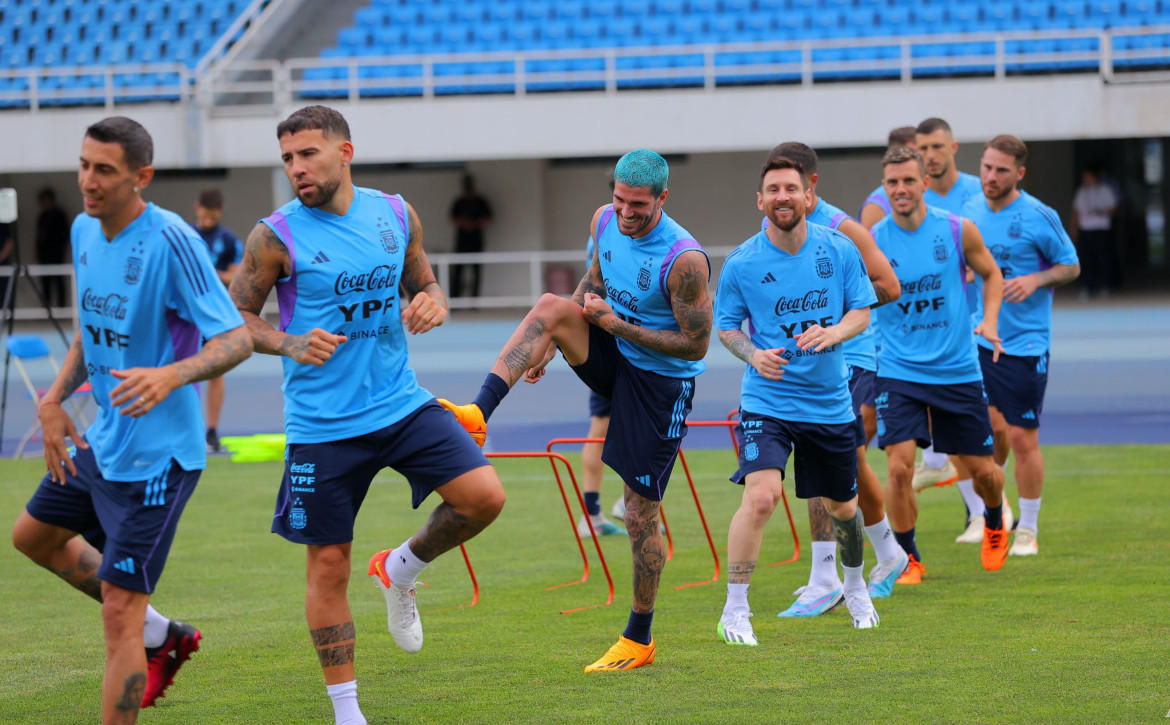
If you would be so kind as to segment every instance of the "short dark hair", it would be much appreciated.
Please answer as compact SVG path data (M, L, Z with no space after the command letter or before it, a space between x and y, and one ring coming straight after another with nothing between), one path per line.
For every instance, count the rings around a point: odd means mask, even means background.
M909 146L915 144L916 136L918 132L917 128L913 126L905 126L893 129L889 133L887 143L887 147L902 146Z
M85 135L101 143L116 143L122 147L126 163L130 170L135 171L145 166L151 165L153 158L153 142L151 136L141 124L127 117L117 116L106 118L88 127Z
M887 150L882 159L883 172L886 166L899 164L911 161L916 161L923 176L925 176L925 165L921 154L914 148L910 146L902 146L898 147L893 147Z
M201 192L198 197L198 205L206 209L220 210L224 208L224 198L222 192L217 188L209 188Z
M339 136L347 141L351 140L350 130L347 121L337 110L321 105L312 105L299 109L277 125L277 140L288 134L293 134L306 130L320 130L326 136Z
M37 194L37 200L40 201L50 200L56 202L55 190L51 187L45 187Z
M921 122L916 129L916 134L927 135L931 134L939 130L943 130L947 133L953 135L950 125L944 120L940 118L932 117Z
M774 157L778 158L785 157L798 162L806 174L811 175L817 173L818 167L818 157L814 149L803 143L797 142L787 142L774 147L769 154L769 158Z
M1026 144L1020 139L1011 135L1003 134L997 136L985 143L985 150L991 148L1011 156L1014 158L1016 167L1021 167L1025 165L1028 153Z
M793 169L798 173L801 179L803 187L806 191L809 187L808 178L804 168L797 160L785 156L770 154L766 162L762 168L760 176L760 189L763 190L763 183L767 173L773 170L786 169Z

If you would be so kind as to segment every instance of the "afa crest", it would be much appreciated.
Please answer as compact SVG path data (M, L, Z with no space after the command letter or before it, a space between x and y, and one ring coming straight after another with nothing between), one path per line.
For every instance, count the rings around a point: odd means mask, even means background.
M818 257L816 260L816 264L815 268L819 277L823 279L831 277L833 272L831 261L826 257Z
M1022 235L1022 221L1020 215L1016 215L1010 223L1008 231L1008 237L1011 239L1019 239Z
M937 263L945 263L949 257L948 250L945 244L936 244L934 247L934 257Z
M759 455L758 444L753 441L747 443L744 447L744 456L747 461L753 461L757 459Z
M399 248L399 241L397 235L393 229L384 229L379 233L381 244L385 252L392 254L397 252Z
M649 290L651 285L651 269L654 263L654 258L647 258L639 270L636 282L639 289L644 292Z
M305 528L307 524L307 514L303 506L303 501L299 498L294 499L293 506L290 510L288 518L289 526L294 529L300 530Z
M143 267L143 259L135 257L128 257L124 272L124 281L130 285L135 285L140 281Z

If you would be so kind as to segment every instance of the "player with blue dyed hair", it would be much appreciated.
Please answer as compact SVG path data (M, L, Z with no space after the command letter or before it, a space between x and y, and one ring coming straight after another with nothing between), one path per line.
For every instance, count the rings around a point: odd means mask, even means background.
M669 173L669 167L665 159L656 152L646 149L636 149L621 157L615 167L614 176L615 183L621 183L630 187L646 187L652 196L658 197L666 190Z

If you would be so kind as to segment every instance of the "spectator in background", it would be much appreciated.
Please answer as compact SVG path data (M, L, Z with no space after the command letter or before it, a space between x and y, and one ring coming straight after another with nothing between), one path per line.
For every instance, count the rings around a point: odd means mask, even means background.
M65 213L57 204L54 189L47 187L39 192L37 199L41 210L37 218L36 241L36 256L38 264L64 264L66 259L66 252L70 238L70 221ZM66 276L52 275L41 278L43 286L46 302L54 307L65 307L67 280Z
M224 197L218 188L212 188L202 191L194 205L195 215L195 228L206 244L217 274L224 285L229 286L237 268L242 260L243 244L231 230L220 224L224 208ZM217 431L226 389L224 378L220 376L208 380L206 388L206 444L209 452L220 454L223 450Z
M484 243L483 230L492 222L492 211L487 201L476 193L474 178L468 174L462 178L463 194L453 202L449 216L456 227L455 253L478 253L484 251ZM467 296L479 297L481 264L452 264L450 283L453 297ZM472 276L470 283L465 283L463 271L466 267Z
M1114 251L1112 241L1112 217L1119 203L1119 195L1111 186L1103 181L1103 166L1101 162L1092 162L1082 173L1082 182L1075 194L1073 202L1073 220L1071 237L1076 244L1082 267L1083 287L1079 299L1086 301L1095 294L1107 299L1115 274Z

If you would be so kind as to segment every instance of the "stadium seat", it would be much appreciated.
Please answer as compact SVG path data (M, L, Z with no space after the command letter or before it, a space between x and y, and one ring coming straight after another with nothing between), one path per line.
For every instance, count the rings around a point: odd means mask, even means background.
M6 340L7 352L18 374L26 388L26 394L32 405L39 408L39 402L47 390L36 385L26 365L43 359L48 362L55 377L59 370L59 365L44 340L36 335L11 335ZM76 424L83 428L89 425L84 413L84 408L90 398L91 388L88 381L68 399L72 406ZM20 458L27 445L36 435L40 429L39 415L34 415L35 424L21 437L13 458Z

